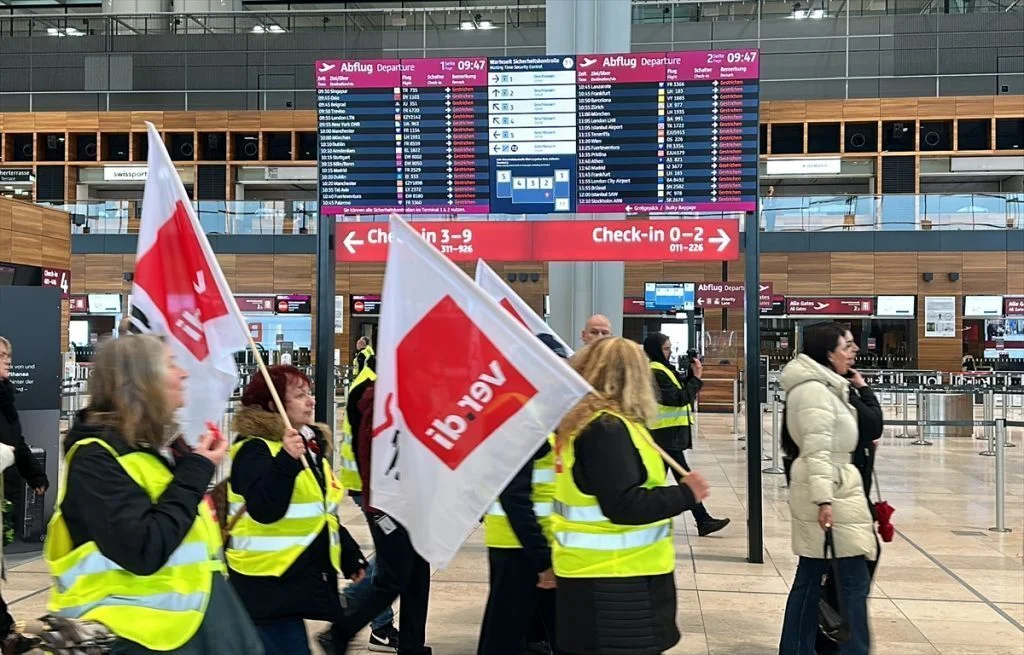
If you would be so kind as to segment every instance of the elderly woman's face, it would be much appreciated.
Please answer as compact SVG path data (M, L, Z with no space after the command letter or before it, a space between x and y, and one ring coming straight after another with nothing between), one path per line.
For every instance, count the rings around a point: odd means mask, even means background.
M186 372L179 366L170 349L165 347L164 357L165 371L165 387L169 405L174 409L181 408L185 403L185 387L184 383L188 376Z

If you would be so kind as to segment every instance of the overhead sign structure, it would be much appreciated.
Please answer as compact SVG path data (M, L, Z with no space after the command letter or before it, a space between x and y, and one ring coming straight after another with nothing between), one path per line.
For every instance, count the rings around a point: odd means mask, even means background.
M755 211L757 195L759 54L757 50L737 50L626 54L381 60L321 60L316 62L321 211L327 214L408 214L732 212Z
M795 316L803 315L832 316L871 316L874 311L874 297L786 297L786 313Z
M599 261L733 261L739 258L739 224L735 221L722 219L669 221L651 220L567 221L450 221L413 223L413 227L432 245L454 261ZM364 223L340 222L337 228L337 259L343 262L385 262L390 235L387 223Z

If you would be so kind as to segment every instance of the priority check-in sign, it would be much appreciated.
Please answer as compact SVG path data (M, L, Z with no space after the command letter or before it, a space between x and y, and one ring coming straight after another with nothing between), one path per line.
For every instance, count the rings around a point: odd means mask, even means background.
M739 222L720 218L690 220L525 221L452 221L411 223L412 227L429 243L454 261L571 261L733 261L739 258ZM338 222L336 255L339 262L385 262L391 237L387 223L360 223Z

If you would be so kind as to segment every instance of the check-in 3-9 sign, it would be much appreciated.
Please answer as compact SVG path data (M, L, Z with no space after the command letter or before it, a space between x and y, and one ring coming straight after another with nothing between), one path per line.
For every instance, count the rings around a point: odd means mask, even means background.
M454 261L602 261L733 261L739 257L739 223L733 220L714 219L710 220L652 220L476 222L465 221L421 222L412 224L426 240ZM336 256L342 262L384 262L390 235L387 223L360 223L338 222Z

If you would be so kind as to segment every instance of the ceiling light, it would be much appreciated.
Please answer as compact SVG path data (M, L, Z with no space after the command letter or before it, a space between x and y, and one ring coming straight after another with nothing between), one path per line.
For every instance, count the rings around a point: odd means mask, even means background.
M46 31L48 35L55 36L59 35L59 31L57 28L51 27L46 29Z
M495 29L494 24L489 20L483 20L478 22L478 29L484 30L488 30Z
M269 26L269 31L273 33L283 33L286 31L282 26L275 24Z
M9 185L5 185L4 188L5 190L9 190L13 191L14 189L14 187Z
M261 34L265 32L265 29L263 25L258 24L253 26L251 31L254 33L258 33Z
M66 30L66 33L71 36L80 36L84 34L76 28L72 27L68 27Z
M465 20L466 21L461 21L460 28L462 30L475 30L476 26L473 21Z
M820 19L824 17L825 13L823 9L815 9L810 11L810 18L815 19Z

